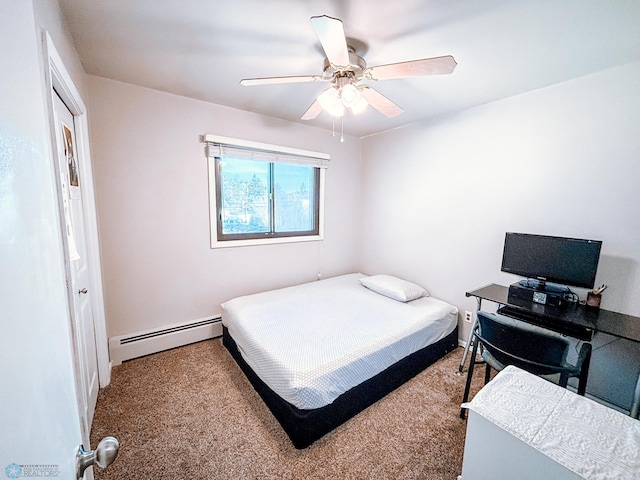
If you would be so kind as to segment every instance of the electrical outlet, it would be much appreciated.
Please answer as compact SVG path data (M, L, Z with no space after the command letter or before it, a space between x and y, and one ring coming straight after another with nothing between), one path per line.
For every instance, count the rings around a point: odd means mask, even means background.
M473 318L473 313L470 311L465 311L465 315L464 318L465 322L471 323Z

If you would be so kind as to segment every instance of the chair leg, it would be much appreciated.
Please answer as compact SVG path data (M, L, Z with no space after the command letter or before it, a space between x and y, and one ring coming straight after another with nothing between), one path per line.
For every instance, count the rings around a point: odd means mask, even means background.
M566 388L567 387L568 379L569 378L567 373L565 372L561 372L558 385L564 388Z
M462 403L466 403L468 401L471 384L473 373L474 367L476 362L476 358L478 346L478 342L476 338L474 343L468 371L467 376L466 384L464 393ZM466 412L466 408L461 408L460 413L460 418L465 420Z
M486 362L485 373L484 383L485 385L489 382L491 373L491 367L488 362L487 364Z
M590 352L583 361L580 373L577 394L583 396L585 395L588 376L590 364L591 354L590 356Z

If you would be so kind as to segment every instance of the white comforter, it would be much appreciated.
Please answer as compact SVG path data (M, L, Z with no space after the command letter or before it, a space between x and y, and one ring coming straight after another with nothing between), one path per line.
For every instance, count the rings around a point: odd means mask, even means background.
M344 392L370 378L406 356L443 338L454 330L457 322L457 308L433 297L424 297L404 304L369 290L360 284L359 279L366 275L350 274L287 288L235 298L222 305L222 321L235 341L241 354L247 363L270 388L287 401L301 409L315 409L329 404Z

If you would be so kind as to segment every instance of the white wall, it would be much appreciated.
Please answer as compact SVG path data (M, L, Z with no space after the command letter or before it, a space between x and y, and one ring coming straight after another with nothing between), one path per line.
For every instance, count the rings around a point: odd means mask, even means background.
M55 45L57 51L64 63L65 67L80 95L84 100L86 97L85 72L79 57L57 0L36 0L33 4L33 8L38 29L45 29ZM40 66L44 68L45 64Z
M108 330L108 336L127 334L220 314L220 303L239 295L314 280L319 272L325 277L354 271L358 263L357 230L355 224L358 213L360 176L360 140L348 136L342 144L326 131L88 75L90 121ZM329 153L332 159L326 174L325 241L217 249L210 249L207 162L200 136L207 133Z
M63 257L45 101L46 92L41 67L42 58L40 28L50 28L62 33L63 27L47 15L38 15L41 8L56 12L57 1L44 6L44 1L11 0L0 2L0 56L3 65L0 86L0 334L2 341L0 356L0 469L12 464L58 465L60 478L74 478L74 449L82 441L74 381L72 351L64 281Z
M602 307L640 316L640 222L637 209L640 204L640 136L637 129L640 124L640 64L634 63L469 110L429 123L416 124L363 140L361 269L364 273L391 272L421 283L434 294L464 309L475 310L475 300L464 297L466 292L489 283L511 284L519 278L499 272L505 231L512 231L600 239L604 242L596 282L610 285L603 297Z

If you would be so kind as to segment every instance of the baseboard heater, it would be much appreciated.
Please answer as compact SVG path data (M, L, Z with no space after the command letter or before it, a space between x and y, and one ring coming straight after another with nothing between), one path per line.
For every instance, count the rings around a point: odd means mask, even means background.
M208 339L222 335L222 325L220 315L213 318L196 320L173 325L164 328L140 332L133 334L113 337L109 337L109 349L111 365L115 366L119 365L124 361Z

